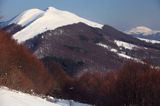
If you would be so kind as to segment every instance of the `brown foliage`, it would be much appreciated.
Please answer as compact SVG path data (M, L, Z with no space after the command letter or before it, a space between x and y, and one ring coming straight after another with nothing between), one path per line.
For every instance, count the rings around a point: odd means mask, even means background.
M63 89L66 85L72 83L72 78L68 76L64 70L62 68L60 64L56 63L53 61L47 61L46 63L45 61L45 66L48 68L49 72L49 73L52 77L54 81L54 84L51 89L49 93L49 95L51 95L55 97L55 96L59 98L68 98Z
M118 76L117 81L115 87L116 85L116 97L118 97L117 102L119 104L134 105L138 105L145 106L147 105L151 106L155 106L160 105L160 100L159 102L160 96L160 75L160 70L151 68L149 65L143 64L133 63L129 63L128 65L121 70L120 71L118 74Z
M53 81L51 77L48 73L48 72L40 61L35 57L21 45L18 45L15 41L10 38L8 34L2 31L0 31L0 85L6 86L17 90L21 89L22 91L29 92L32 90L37 93L47 93L47 92L52 84L51 80L52 81Z
M78 100L79 101L97 105L98 106L125 106L123 105L130 106L156 106L160 105L160 100L159 102L160 96L160 70L152 68L149 65L145 64L136 63L130 62L123 68L119 70L109 72L105 73L99 72L87 72L83 74L79 77L73 83L69 85L64 89L66 94L67 93L70 97L70 99Z

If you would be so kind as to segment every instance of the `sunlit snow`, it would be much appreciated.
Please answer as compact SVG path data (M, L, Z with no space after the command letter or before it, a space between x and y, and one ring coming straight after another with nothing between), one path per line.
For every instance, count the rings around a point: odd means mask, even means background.
M115 40L114 42L118 45L116 46L122 47L126 49L132 50L134 48L139 48L137 46L126 42Z
M99 43L95 44L109 50L110 51L115 53L120 57L122 57L128 59L134 60L140 62L142 62L140 60L132 57L125 54L125 52L123 53L118 51L117 49L109 47L105 44L101 43ZM116 44L117 42L120 47L122 46L126 46L126 48L130 49L136 46L131 44L130 44L120 41L115 40L116 42ZM130 46L132 47L129 47Z
M34 37L35 36L48 30L53 30L57 28L62 26L69 25L76 23L82 22L90 26L98 28L102 28L103 26L103 25L87 20L76 15L67 11L58 10L58 9L51 7L49 7L44 13L29 25L25 28L13 35L13 38L17 40L20 43L25 41L29 39ZM19 20L20 22L23 18L20 20Z
M160 43L160 41L155 40L151 40L142 38L137 38L140 40L144 41L148 43L154 43L152 44L159 43Z
M9 89L4 87L0 87L0 106L92 106L90 105L84 104L76 102L73 101L56 99L54 101L54 98L51 99L53 100L47 101L47 99L43 99L37 96L29 95L31 94L26 94L21 92L10 90Z
M152 29L145 26L139 26L135 28L133 28L130 30L126 31L127 34L133 35L137 34L141 34L145 36L151 35L156 33L160 32L160 31L152 30Z
M17 24L22 26L22 27L27 25L31 23L31 22L40 17L43 15L44 11L37 9L31 9L26 11L25 11L12 20L11 21L9 24Z

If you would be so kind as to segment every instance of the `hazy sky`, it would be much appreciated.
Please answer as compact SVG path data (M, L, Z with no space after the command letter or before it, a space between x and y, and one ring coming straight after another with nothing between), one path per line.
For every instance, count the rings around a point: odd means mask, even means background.
M49 6L51 6L55 7L59 9L70 11L75 13L80 16L97 22L103 24L107 24L115 27L121 30L126 30L136 26L143 25L147 26L154 29L160 30L160 0L3 0L3 1L0 6L0 14L4 16L3 20L7 20L15 16L23 11L27 9L34 8L45 9Z

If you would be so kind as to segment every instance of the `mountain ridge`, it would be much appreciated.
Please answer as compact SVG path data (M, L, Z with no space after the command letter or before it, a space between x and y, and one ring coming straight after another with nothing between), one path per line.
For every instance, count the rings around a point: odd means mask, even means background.
M23 23L24 20L26 20L26 22L30 22L29 23L25 23L24 25L28 25L27 24L29 25L27 26L20 31L14 34L13 37L15 39L19 41L17 42L23 42L28 39L32 38L38 34L42 33L48 30L53 30L59 27L76 23L81 22L85 23L93 27L102 28L103 25L87 20L76 15L70 12L66 11L59 10L53 7L47 7L49 8L44 11L36 10L34 9L28 10L27 9L28 12L24 12L22 14L22 19L21 19L17 22L17 21L19 18L18 17L21 17L21 15L17 17L16 16L15 21L11 21L11 23L16 23L21 24L19 23ZM23 15L25 18L25 16L30 13L27 13L30 12L33 13L29 16L34 16L29 19L28 20L24 19L23 20ZM33 11L34 10L37 12L35 14ZM25 36L25 37L23 36L24 34ZM22 25L20 26L23 26L23 24ZM37 14L38 12L38 16ZM24 14L25 13L27 14ZM29 32L31 33L28 33Z

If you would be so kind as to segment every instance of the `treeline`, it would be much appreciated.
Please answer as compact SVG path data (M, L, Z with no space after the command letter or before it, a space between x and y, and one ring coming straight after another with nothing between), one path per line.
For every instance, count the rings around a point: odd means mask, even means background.
M63 93L63 97L87 103L93 104L97 106L159 106L160 104L160 70L152 68L149 66L150 65L131 62L122 68L122 69L104 73L100 72L87 72L74 79L74 81L70 81L72 82L66 84L62 89Z

